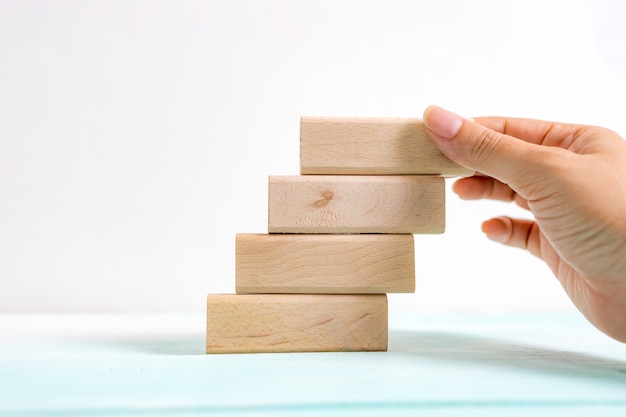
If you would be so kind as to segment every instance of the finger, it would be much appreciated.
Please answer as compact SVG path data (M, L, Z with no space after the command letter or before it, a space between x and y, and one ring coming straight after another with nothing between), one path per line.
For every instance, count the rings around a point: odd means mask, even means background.
M514 219L507 217L498 217L483 222L482 229L489 239L510 246L517 247L528 250L532 254L543 259L541 251L540 235L540 231L535 221L522 219Z
M487 176L473 176L457 180L453 185L452 190L463 199L469 200L486 199L490 199L509 202L514 200L516 194L511 188L499 181Z
M530 189L533 185L539 183L552 176L550 170L563 165L561 158L566 157L568 153L553 147L539 146L493 130L474 122L466 120L455 114L431 105L425 112L424 119L429 137L434 143L447 157L464 166L481 172L502 182L509 185L519 192L525 187ZM528 198L528 193L524 192L521 197Z
M508 202L514 201L519 206L528 210L528 202L507 185L490 177L478 175L459 179L453 185L452 190L461 198L467 200L489 199Z

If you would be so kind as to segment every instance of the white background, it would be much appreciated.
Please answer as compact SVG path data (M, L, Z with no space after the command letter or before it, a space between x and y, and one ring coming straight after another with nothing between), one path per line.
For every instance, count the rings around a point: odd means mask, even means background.
M299 119L301 115L421 117L424 107L434 102L467 116L499 114L603 125L626 135L626 8L616 1L313 1L0 1L0 311L113 312L203 311L206 293L234 291L234 233L266 231L268 175L298 174ZM417 294L390 296L390 310L440 311L568 310L573 308L547 267L524 251L490 243L480 232L480 221L501 214L525 215L522 211L504 203L461 201L450 192L447 198L447 232L439 236L416 236Z

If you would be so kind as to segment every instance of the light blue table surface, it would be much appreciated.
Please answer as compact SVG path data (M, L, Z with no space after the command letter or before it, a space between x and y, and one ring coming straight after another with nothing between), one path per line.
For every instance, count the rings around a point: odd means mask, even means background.
M579 416L626 416L626 346L599 333L576 314L413 314L390 316L389 352L370 353L329 353L204 355L204 315L0 315L0 416L168 416L173 415L288 416L337 415L343 416L416 415L441 416L515 416L522 415Z

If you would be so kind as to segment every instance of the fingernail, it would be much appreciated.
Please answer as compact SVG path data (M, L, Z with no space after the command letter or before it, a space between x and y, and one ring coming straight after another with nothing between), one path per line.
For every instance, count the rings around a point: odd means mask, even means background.
M448 111L437 106L430 105L425 111L423 117L426 127L440 137L445 139L449 139L455 136L459 131L463 123L463 118L454 113Z

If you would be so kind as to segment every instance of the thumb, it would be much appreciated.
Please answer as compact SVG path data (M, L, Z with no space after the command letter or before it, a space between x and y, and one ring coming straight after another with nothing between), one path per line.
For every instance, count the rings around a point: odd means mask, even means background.
M514 186L522 181L527 183L529 176L543 175L541 162L547 159L540 154L544 152L544 147L526 142L520 139L500 133L479 124L436 106L431 106L424 112L424 122L429 136L435 145L450 159L466 167L480 172L507 184Z

